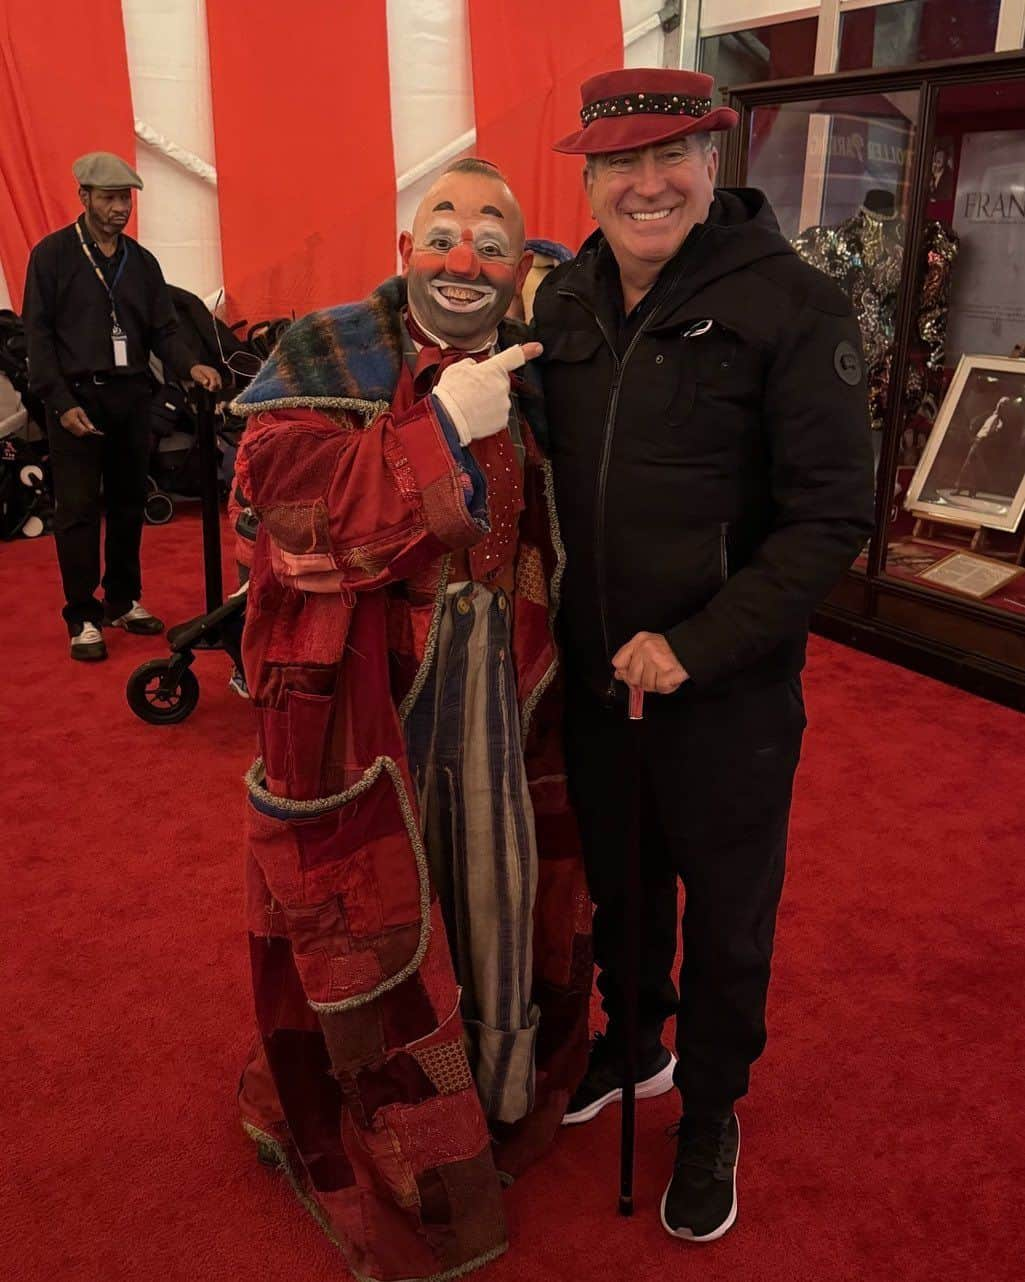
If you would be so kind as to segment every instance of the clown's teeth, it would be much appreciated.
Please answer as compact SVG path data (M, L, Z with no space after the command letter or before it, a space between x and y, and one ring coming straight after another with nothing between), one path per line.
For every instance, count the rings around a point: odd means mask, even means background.
M651 212L636 212L629 215L632 219L638 221L650 221L662 219L669 216L672 211L668 209Z
M484 309L493 301L496 292L492 289L480 290L473 287L461 287L433 282L429 285L431 293L438 304L448 310L462 312L471 312Z

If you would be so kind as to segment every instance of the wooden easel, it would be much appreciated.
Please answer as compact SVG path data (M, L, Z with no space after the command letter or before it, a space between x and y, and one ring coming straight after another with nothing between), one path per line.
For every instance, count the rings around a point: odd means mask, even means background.
M913 539L926 541L953 550L968 549L978 554L1009 561L1018 565L1025 565L1025 529L1012 534L1002 531L993 531L981 526L976 529L935 518L917 518L912 533ZM1001 548L992 546L992 536L996 534L1007 534L1009 545Z

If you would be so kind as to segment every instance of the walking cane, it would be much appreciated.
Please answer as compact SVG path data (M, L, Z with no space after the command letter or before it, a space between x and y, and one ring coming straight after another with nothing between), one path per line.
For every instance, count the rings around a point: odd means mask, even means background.
M638 1008L640 932L640 863L641 853L640 830L640 794L641 774L640 729L643 716L644 690L630 686L629 691L628 719L632 724L628 749L628 767L624 781L629 806L624 907L624 1077L622 1095L619 1215L630 1216L633 1212L633 1188L635 1137L635 1086L637 1070Z

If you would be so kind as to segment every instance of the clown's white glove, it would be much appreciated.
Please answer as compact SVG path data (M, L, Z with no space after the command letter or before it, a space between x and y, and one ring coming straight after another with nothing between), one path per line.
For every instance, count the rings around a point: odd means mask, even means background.
M468 359L455 362L444 370L432 392L449 416L464 447L475 441L495 434L507 426L510 412L510 373L541 354L543 346L535 341L511 347L479 363Z

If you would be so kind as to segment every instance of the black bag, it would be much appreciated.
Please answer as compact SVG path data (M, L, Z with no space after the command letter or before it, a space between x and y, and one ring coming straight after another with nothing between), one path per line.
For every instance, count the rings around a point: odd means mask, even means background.
M173 495L195 498L201 497L203 492L203 477L198 439L180 431L176 431L162 441L158 441L151 455L151 474L160 489ZM219 469L222 452L218 445L216 452Z
M32 395L29 390L27 351L27 343L22 319L10 309L0 309L0 373L4 374L21 397L24 407L33 421L41 428L45 423L45 410L41 401Z
M262 360L266 360L284 333L293 323L291 318L283 317L274 320L259 322L250 327L247 336L248 348Z
M159 386L154 393L151 404L150 417L151 430L156 440L168 438L174 431L184 427L187 419L191 422L191 412L188 400L182 388L171 382Z
M232 371L222 362L221 351L228 358L247 349L232 330L212 315L199 297L177 286L169 285L168 288L178 321L179 335L201 362L216 369L220 374L226 385L232 385Z
M15 313L7 309L0 309L0 372L4 373L17 391L23 394L27 389L27 343L21 318Z

